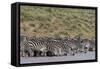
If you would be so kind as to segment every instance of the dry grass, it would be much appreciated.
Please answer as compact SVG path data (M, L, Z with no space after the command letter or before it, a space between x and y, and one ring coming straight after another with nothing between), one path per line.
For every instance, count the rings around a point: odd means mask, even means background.
M36 7L30 6L21 6L21 35L30 36L45 37L45 36L50 37L66 37L70 36L73 37L80 34L84 34L81 36L84 38L90 38L95 37L95 10L91 9L79 9L65 8L67 9L63 8L58 8L42 7L34 6Z

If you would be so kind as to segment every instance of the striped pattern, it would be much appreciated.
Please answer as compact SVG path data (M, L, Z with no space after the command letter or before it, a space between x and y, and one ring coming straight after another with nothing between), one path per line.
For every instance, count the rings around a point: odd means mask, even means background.
M41 38L31 37L26 37L25 35L24 39L21 40L20 45L21 56L26 56L30 57L37 56L60 56L69 55L67 54L72 55L76 55L74 54L80 51L86 52L89 51L90 46L91 46L95 47L94 43L87 40L83 40L82 42L77 40L67 40L63 39L49 38L43 38L39 37ZM85 49L86 47L87 45L87 49Z

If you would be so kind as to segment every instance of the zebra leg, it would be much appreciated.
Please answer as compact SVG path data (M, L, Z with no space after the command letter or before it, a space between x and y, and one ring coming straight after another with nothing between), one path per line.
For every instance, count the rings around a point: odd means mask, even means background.
M25 57L29 57L29 54L27 50L25 50Z
M34 53L31 49L30 53L30 57L33 57L34 55Z
M28 47L27 52L29 57L33 57L34 53L31 47Z
M44 52L41 51L40 54L40 56L44 56Z
M26 54L23 50L21 53L22 58L23 57L25 57L25 53Z
M58 56L62 56L62 51L59 47L58 54Z
M42 56L46 56L46 52L42 52L41 55Z
M53 52L49 51L47 51L47 56L53 56L54 55Z
M20 57L23 57L23 51L20 51Z
M36 58L37 57L41 56L42 52L43 51L36 50L35 53Z
M23 51L25 52L25 57L30 57L30 54L28 50ZM23 54L24 54L24 53L23 52Z
M34 50L34 57L36 57L37 52L38 51Z
M41 51L39 51L39 55L37 56L43 56L43 52Z
M76 48L75 53L78 53L78 48Z
M38 57L39 55L39 51L37 50L35 50L35 56Z
M84 53L87 53L88 49L86 46L84 49Z
M30 53L28 51L27 55L28 53L28 57L30 57Z
M44 56L47 56L46 52L44 52Z
M70 53L73 57L75 54L74 49L70 49L69 51L69 55Z

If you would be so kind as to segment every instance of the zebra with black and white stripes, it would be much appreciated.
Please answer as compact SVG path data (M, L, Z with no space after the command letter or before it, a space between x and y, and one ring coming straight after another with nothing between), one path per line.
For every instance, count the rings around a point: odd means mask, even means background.
M21 56L27 56L31 57L35 56L39 57L37 56L64 56L69 54L70 55L75 55L75 53L79 52L77 51L82 49L85 50L84 48L81 48L78 46L85 47L87 45L86 42L84 42L82 46L80 45L83 43L79 44L79 41L75 39L70 39L70 40L62 38L56 39L58 38L54 38L46 37L48 38L44 37L31 37L23 36L23 38L21 37L20 41L21 39L20 45L20 49L21 53L20 51ZM84 45L85 43L86 45ZM93 43L92 44L93 46Z
M47 40L49 41L46 41L47 51L47 56L58 56L60 51L60 47L58 47L58 45L55 41L51 40Z
M35 40L34 38L30 40L29 43L31 45L31 49L32 48L35 55L33 56L46 56L46 45L44 40L40 40L36 38Z
M70 45L69 47L68 40L64 40L62 39L57 41L60 46L61 46L62 50L62 54L64 55L71 54L69 55L74 55L73 49Z
M66 41L64 41L61 39L57 40L59 39L51 39L53 40L49 40L47 45L48 49L47 47L48 50L53 52L56 56L60 56L69 54L74 55L74 53L71 47L69 46L68 45Z
M29 38L25 36L21 36L20 39L20 56L24 57L27 56L33 56L34 54L31 48L31 47L28 42Z
M21 56L27 56L25 55L32 56L46 56L45 53L46 47L44 42L39 40L38 39L33 37L29 38L30 37L25 37L24 42L23 40L20 44L21 48L20 46L21 50Z

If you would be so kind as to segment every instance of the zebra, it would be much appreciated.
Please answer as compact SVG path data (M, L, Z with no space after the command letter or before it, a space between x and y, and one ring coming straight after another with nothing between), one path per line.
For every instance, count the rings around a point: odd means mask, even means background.
M83 40L85 39L79 38L71 38L68 40L68 44L71 48L72 47L73 52L76 53L82 53L82 52L86 53L87 51L86 50L86 46L88 43L89 42L85 41L89 39ZM85 43L87 42L87 44Z
M50 50L51 49L52 52L54 52L54 53L57 56L67 55L69 53L69 54L72 54L72 48L70 46L67 45L67 42L63 41L62 39L52 39L52 41L49 40L48 42L48 45L47 46L48 46L48 50ZM51 48L49 49L49 48ZM49 46L48 45L49 45ZM74 53L73 54L74 54Z
M82 43L82 39L80 38L74 38L70 39L70 41L71 45L69 46L73 46L72 47L75 53L79 53L84 52Z
M64 52L65 50L66 54L75 55L74 50L74 45L70 45L73 44L71 42L67 40L66 42L66 40L62 40L61 42L60 40L60 45L62 42L62 47Z
M89 49L89 51L95 51L95 40L90 40L90 45L91 45Z
M75 50L77 50L77 48L78 48L75 40L69 40L61 38L57 39L58 38L54 38L46 37L48 38L44 37L29 37L25 36L23 40L21 36L21 40L22 39L20 43L21 56L27 56L31 57L36 56L36 57L41 56L64 56L68 54L73 55L75 55Z
M49 56L57 56L58 54L58 50L59 50L57 46L56 46L54 41L50 40L47 40L46 42L47 52L46 51L48 57Z
M31 38L29 42L28 40L28 42L32 49L34 53L34 56L46 56L46 47L45 40L40 40L37 38Z
M58 55L58 50L59 50L57 46L54 45L54 41L52 41L52 38L46 38L48 39L44 38L46 39L43 38L43 40L40 36L40 38L31 38L31 40L29 42L32 48L33 49L38 51L36 52L37 54L39 50L40 52L41 50L41 54L38 55L44 56L54 56ZM36 55L36 56L37 56L37 55Z
M29 56L33 56L34 54L29 44L28 43L28 39L30 39L26 36L20 36L20 56L23 57Z
M22 56L25 56L27 53L29 57L30 55L31 57L34 56L42 56L46 54L44 53L46 48L47 47L43 44L46 44L44 42L37 39L37 38L32 37L28 38L30 37L25 37L25 40L24 41L20 43L20 45ZM23 55L24 53L25 55Z
M87 39L83 39L81 43L82 44L82 48L85 54L86 53L89 51L91 51L95 50L95 41Z

